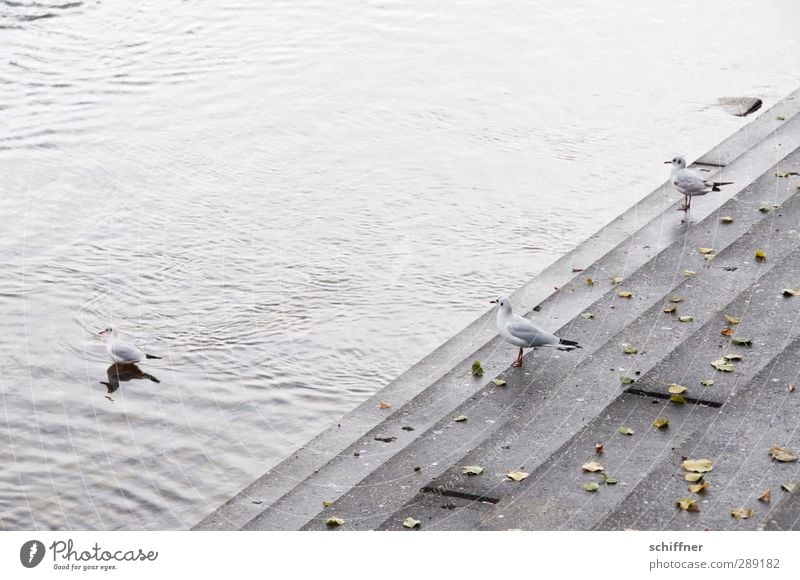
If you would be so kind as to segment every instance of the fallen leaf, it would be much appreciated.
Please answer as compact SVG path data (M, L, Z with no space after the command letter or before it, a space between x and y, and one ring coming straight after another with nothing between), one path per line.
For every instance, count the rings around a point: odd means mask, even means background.
M668 392L672 394L681 394L687 391L687 387L677 384L672 384L668 386Z
M334 517L330 517L325 522L328 527L336 527L341 526L345 524L345 520L338 518Z
M778 170L780 171L776 171L776 176L780 178L784 178L789 176L792 173L784 170Z
M738 520L743 519L749 519L754 514L752 509L739 508L735 508L730 511L732 516Z
M599 489L599 485L597 483L593 482L588 482L583 484L583 489L588 492L595 492Z
M580 315L580 316L585 319L593 319L595 315L589 312L585 312Z
M797 461L798 457L793 453L783 448L779 447L772 447L769 451L771 455L771 459L781 462L792 462Z
M332 504L332 502L331 501L323 500L322 503L323 507L326 508L331 506Z
M733 372L735 368L733 364L732 364L724 358L720 358L710 363L713 367L720 371L727 372Z
M599 463L595 461L591 461L582 465L582 470L589 472L596 472L603 471L604 467Z
M763 213L767 213L771 211L773 206L765 204L759 207L759 211Z
M606 485L614 485L618 483L618 482L617 478L608 475L604 473L600 473L601 482Z
M782 290L782 294L785 296L800 296L800 288L795 289L787 288Z
M692 315L683 315L685 316L681 316L677 319L681 322L690 322L694 320L694 319Z
M681 498L676 501L677 507L682 510L694 512L699 512L699 506L696 505L696 500L689 498Z
M483 372L484 372L480 362L480 361L475 360L472 364L471 374L474 376L479 377L483 376Z
M632 435L635 433L634 432L630 427L623 425L619 427L619 433L623 434L624 435Z
M704 386L711 386L714 384L714 380L712 379L706 379L700 381L700 384Z
M786 384L788 392L792 393L795 389L795 385L792 383Z
M525 479L529 476L529 473L521 471L510 471L505 475L510 479L517 482L521 481Z
M590 286L594 284L594 282L592 278L590 277L588 278L586 278L586 284Z
M692 493L700 493L709 487L710 487L710 483L707 481L703 481L705 482L693 484L688 486L688 491Z
M742 360L742 356L738 354L725 354L723 358L729 361Z
M705 255L711 254L714 250L711 248L705 247L701 247L697 249L699 253Z
M631 346L625 346L623 350L624 354L637 354L639 350L635 347Z
M669 420L660 418L653 421L652 426L657 429L664 429L668 427L669 425Z
M785 483L781 485L781 489L790 493L791 493L797 488L797 484L795 483Z
M597 443L595 446L595 452L598 454L602 454L604 450L604 447L602 443Z
M413 529L419 527L420 527L421 523L419 520L413 519L415 518L408 516L403 522L403 526L407 528Z
M669 400L673 403L678 404L686 404L686 399L681 395L672 395Z
M483 472L483 468L479 466L471 465L462 467L462 474L467 475L479 475Z
M688 270L684 270L683 272L683 276L688 277L692 277L696 275L696 272L694 271Z
M390 403L386 402L381 402L378 404L378 408L381 409L388 409L392 407L392 406Z
M685 473L684 475L684 479L689 482L694 483L695 483L703 479L704 475L705 474L697 473Z
M670 306L666 306L663 310L664 313L671 314L675 312L676 310L676 306L672 305Z
M626 375L620 375L620 380L623 385L632 384L635 382L633 378L625 376Z
M673 295L669 297L669 302L674 303L680 303L684 301L683 297L679 295Z
M755 251L755 256L756 260L761 261L765 260L766 259L766 255L764 251L760 249L759 249Z
M681 467L686 471L698 473L707 473L713 469L713 462L708 459L688 459L682 462Z
M726 224L728 224L733 223L734 219L732 217L728 216L724 216L720 218L720 222Z
M455 418L454 417L454 422L466 422L468 419L469 418L465 415L460 415Z
M752 341L750 339L746 338L733 338L731 341L732 344L737 345L746 346L750 346L752 345Z
M617 285L622 283L624 279L625 278L619 277L613 277L611 280L613 285Z
M739 318L734 317L727 314L723 315L730 325L735 325L739 324L740 320Z
M780 115L775 117L777 118L775 119L782 121L786 120L785 119L785 116Z
M728 327L726 327L721 330L720 334L724 336L728 337L732 336L734 332L732 328Z
M501 379L493 379L492 382L497 386L504 386L506 385L506 381Z
M763 502L768 503L771 501L771 488L767 488L758 498L758 500Z
M632 293L628 291L620 291L619 293L618 291L618 296L624 298L630 298L632 295Z

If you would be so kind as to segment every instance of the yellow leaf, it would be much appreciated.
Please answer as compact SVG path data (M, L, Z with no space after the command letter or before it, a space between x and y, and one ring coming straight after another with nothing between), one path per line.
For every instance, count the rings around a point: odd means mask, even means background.
M760 261L762 261L766 259L766 255L763 250L759 249L755 251L755 258Z
M632 295L632 293L628 291L620 291L619 293L618 291L618 296L624 298L630 298Z
M599 463L595 461L591 461L582 465L582 470L589 472L596 472L603 471L604 467Z
M688 486L688 490L692 493L700 493L709 487L710 487L710 483L706 481L691 485Z
M699 473L707 473L713 469L713 462L708 459L686 459L680 466L686 471L694 472Z
M779 447L772 447L769 451L772 459L781 462L793 462L797 461L798 457L793 453L783 448Z
M521 471L510 471L505 475L510 479L517 482L521 481L525 479L529 476L529 473Z
M752 509L739 508L735 508L731 510L731 515L738 520L741 519L749 519L754 514Z
M700 507L696 505L696 500L689 498L681 498L676 501L677 507L682 510L689 511L698 512Z
M671 384L668 388L668 392L672 394L682 394L686 392L688 390L687 387L677 384Z
M711 254L713 252L713 248L701 247L699 248L698 249L699 253L705 255Z
M664 429L668 427L669 425L669 420L667 419L660 418L653 421L652 426L657 429Z

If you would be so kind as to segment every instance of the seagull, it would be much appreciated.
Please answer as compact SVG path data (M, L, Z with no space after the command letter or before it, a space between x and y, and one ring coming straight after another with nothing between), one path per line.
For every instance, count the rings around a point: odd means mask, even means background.
M573 350L580 347L577 342L564 339L540 329L527 319L513 313L510 300L505 296L490 302L498 305L497 318L497 325L499 333L506 341L515 346L519 347L519 354L512 367L521 367L523 363L523 348L554 347L559 350L566 351Z
M692 197L704 195L710 192L720 191L719 186L732 184L734 182L714 182L708 181L696 171L686 168L686 159L682 156L677 156L672 159L663 163L673 165L671 172L671 182L676 189L684 196L684 205L677 209L684 211L688 211L690 207Z
M130 344L117 339L117 330L109 326L97 334L100 335L107 335L106 350L112 362L119 364L129 364L136 363L144 359L159 359L162 358L151 354L146 354L136 347Z

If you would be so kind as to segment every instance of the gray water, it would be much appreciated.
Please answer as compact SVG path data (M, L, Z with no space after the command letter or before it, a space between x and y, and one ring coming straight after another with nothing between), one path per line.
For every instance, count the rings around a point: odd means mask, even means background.
M712 106L720 96L760 96L768 106L797 87L797 0L646 3L637 0L523 3L473 0L416 2L350 0L229 3L206 1L0 1L0 462L0 529L148 529L187 528L489 308L488 300L519 285L667 179L666 159L679 152L694 158L747 122ZM164 358L139 365L161 382L133 378L108 394L107 360L97 331L109 325Z

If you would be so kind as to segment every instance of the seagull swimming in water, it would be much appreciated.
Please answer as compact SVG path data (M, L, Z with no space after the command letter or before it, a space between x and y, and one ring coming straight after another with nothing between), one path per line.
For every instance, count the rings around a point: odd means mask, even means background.
M573 350L580 347L577 342L560 338L539 328L527 319L513 313L512 307L508 297L502 297L490 302L498 305L497 318L497 325L499 333L506 341L515 346L519 347L519 354L512 367L521 367L523 363L523 348L552 347L564 351Z
M119 364L130 364L139 362L144 359L160 359L161 357L145 353L136 347L117 338L117 330L109 326L97 334L100 335L107 335L106 350L112 362Z
M705 195L710 192L720 191L720 186L732 184L734 182L716 182L708 181L696 171L686 168L686 159L682 156L677 156L672 159L663 163L673 165L671 172L671 183L680 193L684 195L684 205L679 208L679 211L688 211L690 207L692 197Z

